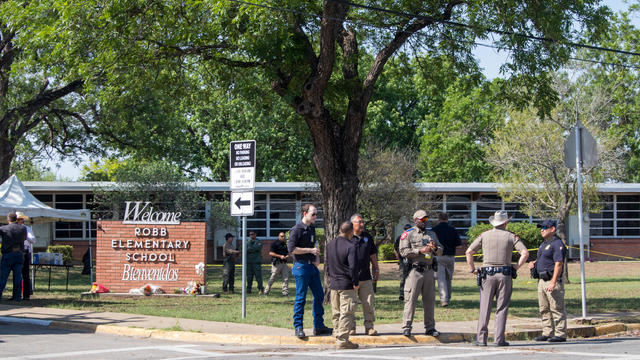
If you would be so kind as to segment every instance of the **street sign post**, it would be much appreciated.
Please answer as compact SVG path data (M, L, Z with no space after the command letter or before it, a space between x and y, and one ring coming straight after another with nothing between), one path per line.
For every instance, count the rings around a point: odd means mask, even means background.
M581 170L583 166L588 167L593 167L597 165L598 158L597 153L597 144L594 138L578 119L574 130L565 143L565 165L569 168L576 168L577 179L578 221L579 244L580 252L581 276L582 318L586 318L586 291L585 276L584 253L583 225L582 192L582 181Z
M230 210L232 216L242 216L242 318L246 318L246 270L247 266L246 259L246 216L253 216L254 212L254 196L256 161L256 140L243 140L230 142L230 170L229 168L231 197Z
M254 216L254 191L232 191L230 200L231 206L231 216Z
M253 190L255 182L256 154L256 140L244 140L242 141L234 141L230 143L230 190Z

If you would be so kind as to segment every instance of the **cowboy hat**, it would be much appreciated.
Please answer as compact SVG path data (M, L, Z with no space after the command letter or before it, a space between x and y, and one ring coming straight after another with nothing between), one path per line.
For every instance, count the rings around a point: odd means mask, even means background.
M504 224L510 221L508 214L505 210L497 210L493 216L490 216L489 221L492 226L496 227Z
M17 219L22 219L26 221L30 219L29 216L28 216L22 212L16 212Z

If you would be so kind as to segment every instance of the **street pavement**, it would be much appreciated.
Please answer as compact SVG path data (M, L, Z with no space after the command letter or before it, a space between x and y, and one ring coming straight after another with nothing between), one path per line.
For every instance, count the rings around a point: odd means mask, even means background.
M640 337L636 334L619 334L614 336L583 339L571 339L566 343L559 344L541 343L529 341L512 341L508 348L474 347L467 343L445 344L418 344L399 346L363 347L356 350L337 350L331 347L321 346L289 346L216 344L197 342L169 341L159 339L122 336L65 329L57 329L26 323L7 323L0 321L0 359L89 359L96 360L125 358L131 360L154 359L232 359L237 360L262 358L277 359L374 359L390 360L413 359L427 360L442 359L496 359L500 360L521 359L549 360L562 359L588 360L593 359L640 359Z
M158 339L165 339L180 341L243 345L312 346L332 346L335 340L328 336L309 336L305 339L301 340L293 336L293 330L266 326L187 319L118 313L46 308L0 304L0 321L6 323L18 323L42 326L47 328ZM468 343L474 339L476 328L476 321L463 321L459 322L437 322L437 329L443 333L439 338L424 335L420 324L415 327L411 338L401 336L401 324L377 324L376 329L380 332L379 336L364 336L362 327L357 327L358 335L352 337L352 341L364 346L410 345L444 343ZM640 332L640 313L633 313L597 314L590 315L592 323L609 323L596 325L576 323L576 317L569 316L569 338L585 338L629 331ZM507 323L507 340L520 340L531 339L541 334L541 322L539 318L518 318L510 316ZM637 323L621 323L619 319L631 319ZM312 335L312 329L305 329L308 335ZM493 330L493 321L489 324L489 329ZM171 331L162 329L178 329L181 331Z

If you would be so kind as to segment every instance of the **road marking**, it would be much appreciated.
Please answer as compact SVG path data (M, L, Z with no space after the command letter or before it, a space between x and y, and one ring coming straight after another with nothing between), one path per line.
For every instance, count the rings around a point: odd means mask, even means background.
M95 350L76 351L59 353L52 353L32 355L23 355L18 357L4 358L2 359L6 360L33 359L47 359L52 358L67 357L91 355L120 352L134 352L148 350L158 350L182 352L192 352L187 347L196 347L201 345L192 344L187 345L167 346L150 346L138 347L120 348L114 349L114 348ZM203 355L204 351L199 353ZM208 353L210 357L212 353Z

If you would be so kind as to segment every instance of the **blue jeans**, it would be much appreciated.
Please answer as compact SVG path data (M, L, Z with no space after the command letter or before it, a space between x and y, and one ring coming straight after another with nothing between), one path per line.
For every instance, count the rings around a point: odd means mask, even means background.
M323 301L324 299L324 290L323 290L319 271L315 265L295 262L292 268L292 275L294 276L296 287L296 296L294 304L294 309L293 320L294 328L303 328L303 323L304 309L306 302L307 291L310 287L313 295L313 304L314 328L325 328L323 317L324 313Z
M6 254L3 254L0 263L0 298L5 288L10 271L13 271L13 299L17 300L21 300L22 284L22 268L24 261L24 256L22 252L18 251L14 251Z

